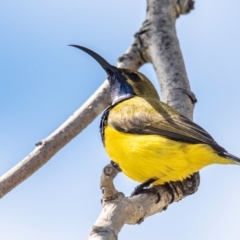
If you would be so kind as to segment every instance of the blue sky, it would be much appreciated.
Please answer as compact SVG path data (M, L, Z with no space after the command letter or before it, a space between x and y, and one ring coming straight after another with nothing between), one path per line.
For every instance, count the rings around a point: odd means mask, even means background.
M35 143L48 136L91 96L106 77L104 72L93 59L77 50L66 46L70 44L79 44L93 49L113 64L132 42L134 33L140 28L145 16L145 1L134 0L130 1L93 1L74 0L64 1L10 1L1 1L0 16L0 106L1 111L0 124L0 174L4 173L16 164L34 149ZM36 173L0 200L0 239L9 240L48 240L85 239L101 210L100 201L99 178L102 169L109 161L102 145L98 129L100 119L98 118ZM222 0L196 1L196 8L188 15L180 17L177 21L177 31L192 89L198 99L194 114L194 120L208 131L217 142L233 154L240 156L239 140L240 130L240 115L239 111L240 95L239 66L240 60L239 1L235 0L230 3ZM189 239L200 240L227 239L234 240L240 238L239 226L240 216L239 200L240 170L238 166L218 166L207 167L201 171L201 183L198 193L170 206L167 211L148 218L139 226L125 226L119 235L119 239L149 239L184 240ZM116 180L116 187L128 195L137 184L120 173ZM151 65L147 64L140 70L147 75L159 90L156 77Z

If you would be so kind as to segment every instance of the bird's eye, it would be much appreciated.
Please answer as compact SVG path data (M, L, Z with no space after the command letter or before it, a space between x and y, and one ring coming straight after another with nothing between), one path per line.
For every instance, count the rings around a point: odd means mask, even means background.
M136 82L141 81L141 79L138 74L134 73L130 73L129 76L131 80Z

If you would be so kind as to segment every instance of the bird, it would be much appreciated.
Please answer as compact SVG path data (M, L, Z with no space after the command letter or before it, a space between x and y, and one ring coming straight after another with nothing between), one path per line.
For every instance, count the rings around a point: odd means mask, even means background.
M135 194L139 194L147 185L155 186L177 181L182 181L206 166L213 164L240 164L240 158L229 153L214 140L210 134L201 127L172 107L161 101L155 88L149 79L144 75L138 71L124 68L118 68L108 63L105 59L95 52L85 47L77 45L69 45L84 51L96 60L106 72L110 87L111 104L103 113L100 126L100 130L103 143L107 153L115 166L121 169L123 173L131 179L140 183L139 188L136 188Z

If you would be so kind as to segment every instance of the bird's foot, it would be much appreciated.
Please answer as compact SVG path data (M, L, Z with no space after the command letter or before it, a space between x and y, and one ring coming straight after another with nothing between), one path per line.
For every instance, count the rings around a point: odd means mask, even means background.
M122 171L118 164L111 160L110 164L119 172L123 172Z
M159 179L156 178L152 178L148 180L137 186L134 190L130 196L131 197L135 195L141 194L144 193L152 193L158 196L157 197L156 203L158 203L159 202L161 198L159 192L158 193L157 189L153 188L148 188L151 184L157 180Z
M171 196L171 200L169 204L173 203L173 202L175 198L174 191L175 189L175 192L177 192L174 185L171 184L171 182L167 183L164 184L164 185ZM172 189L174 188L174 190Z

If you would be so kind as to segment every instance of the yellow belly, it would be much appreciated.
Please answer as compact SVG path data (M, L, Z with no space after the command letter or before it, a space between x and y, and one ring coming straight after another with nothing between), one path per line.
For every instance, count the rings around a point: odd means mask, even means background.
M105 147L109 156L114 162L118 163L124 174L135 181L142 182L154 177L159 179L153 183L154 185L166 183L166 182L182 180L206 166L215 163L228 164L233 162L221 157L216 154L211 147L205 144L190 144L173 141L158 135L139 135L119 132L110 126L105 127Z

